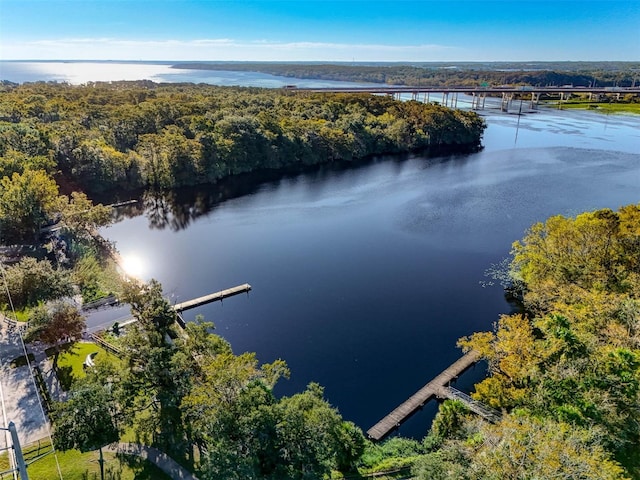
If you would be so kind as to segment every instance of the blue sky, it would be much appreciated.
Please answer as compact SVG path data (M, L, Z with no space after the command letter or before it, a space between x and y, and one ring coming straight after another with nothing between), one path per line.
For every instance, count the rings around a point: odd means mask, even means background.
M517 61L540 60L640 60L640 0L595 0L481 1L345 0L341 1L211 0L0 0L0 59L213 60L316 61Z

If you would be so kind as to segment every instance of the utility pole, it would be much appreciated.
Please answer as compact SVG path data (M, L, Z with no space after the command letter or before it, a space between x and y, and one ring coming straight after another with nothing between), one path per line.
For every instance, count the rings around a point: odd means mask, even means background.
M21 480L28 480L28 476L25 463L20 445L18 436L14 422L9 422L8 429L11 435L17 467L18 472Z
M13 477L16 478L16 471L20 480L28 480L28 476L26 466L20 444L16 428L13 422L8 422L8 428L0 428L0 430L4 430L5 432L9 432L12 445L1 450L13 450L13 455L9 458L13 457L14 462L10 463L15 463L15 467L13 467L9 470L2 473L6 473L13 472Z
M98 462L100 466L101 480L104 480L104 461L102 447L100 447L99 450L99 458Z

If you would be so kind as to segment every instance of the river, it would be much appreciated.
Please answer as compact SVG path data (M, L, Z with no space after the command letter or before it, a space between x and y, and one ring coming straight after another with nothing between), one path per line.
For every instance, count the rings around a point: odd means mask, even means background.
M205 188L184 190L162 201L148 202L147 214L123 219L103 232L127 258L138 258L143 278L158 278L173 303L247 282L254 288L248 296L235 297L185 313L188 320L200 314L216 324L216 331L231 343L235 352L255 351L261 363L283 358L292 370L291 380L282 380L276 388L277 395L294 394L314 380L324 386L327 399L365 431L459 356L456 340L475 331L491 329L498 316L511 310L499 285L492 285L483 272L509 255L512 242L522 237L528 226L555 214L574 215L582 211L640 202L640 116L602 115L591 112L545 110L520 116L485 110L488 127L483 140L484 149L478 153L434 158L416 156L382 158L346 168L325 166L304 174L241 178ZM156 80L279 86L294 81L266 77L260 74L220 72L230 79L214 81L215 72L171 72L166 65L135 66L128 79L149 78L148 68L158 69ZM433 401L401 427L398 433L418 438L426 432L437 406ZM75 75L76 83L81 80L120 79L123 74L104 77L107 72L130 70L86 64ZM481 364L460 378L457 387L468 392L485 371ZM40 69L30 79L50 80ZM56 72L68 73L70 68L58 62Z
M222 185L180 192L139 216L123 220L103 232L126 257L137 257L143 265L142 276L159 280L174 303L247 282L253 286L252 293L185 313L188 320L200 313L216 324L217 332L230 341L236 353L255 350L261 363L283 357L292 370L291 379L278 384L277 394L293 394L313 380L324 386L327 399L346 417L366 430L459 356L455 340L476 331L490 329L501 313L511 311L501 288L484 275L486 269L508 256L512 242L522 237L528 226L555 214L575 215L581 211L640 202L640 118L553 110L524 116L490 113L482 152L431 159L419 156L384 158L350 168L323 167L312 172L259 181L249 177ZM431 404L399 428L400 434L416 437L424 435L437 405ZM468 391L485 372L479 365L462 377L457 386Z
M75 85L98 81L132 81L145 79L159 82L176 83L180 82L203 83L225 86L234 86L238 85L271 88L278 88L291 84L312 88L339 86L363 86L363 83L342 82L325 80L297 79L254 72L200 70L171 68L172 62L162 62L80 61L0 61L0 81L5 80L17 83L45 81L67 82Z

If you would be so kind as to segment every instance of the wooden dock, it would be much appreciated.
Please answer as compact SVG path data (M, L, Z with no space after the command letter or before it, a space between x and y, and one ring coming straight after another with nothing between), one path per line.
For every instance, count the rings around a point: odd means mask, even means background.
M216 301L220 301L226 298L250 291L252 287L248 283L217 292L180 303L174 305L173 307L175 311L180 312Z
M462 373L480 360L480 354L475 351L470 351L456 361L413 395L367 431L368 436L372 439L377 441L383 438L396 428L417 410L433 397L442 398L450 398L452 395L447 388L450 382L454 380Z
M178 314L177 322L180 327L185 328L186 324L180 313L185 310L216 301L220 301L226 298L246 292L250 291L252 287L248 284L241 285L224 290L200 297L184 302L173 305L172 307ZM130 317L118 323L120 327L125 327L138 321L136 317Z

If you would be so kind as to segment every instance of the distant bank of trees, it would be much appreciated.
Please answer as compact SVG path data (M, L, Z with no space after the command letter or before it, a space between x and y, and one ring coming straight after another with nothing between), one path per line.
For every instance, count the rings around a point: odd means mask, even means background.
M186 84L158 84L143 82L96 83L80 86L51 83L37 83L3 87L0 93L0 178L24 173L26 169L39 170L58 175L59 183L89 191L105 191L115 188L132 189L142 187L168 188L214 182L224 177L252 171L359 159L376 154L404 152L433 147L473 147L479 145L485 124L475 113L448 110L436 105L396 101L387 96L315 94L294 94L269 89L220 87Z
M174 68L231 71L252 71L293 78L372 83L392 85L425 86L480 86L485 83L491 86L506 85L559 86L571 84L575 86L628 87L640 83L639 64L621 65L614 69L598 63L581 65L580 70L568 69L572 65L559 64L544 65L548 68L533 67L523 64L506 65L489 68L476 64L453 68L442 65L433 66L389 65L304 64L249 63L179 63Z

